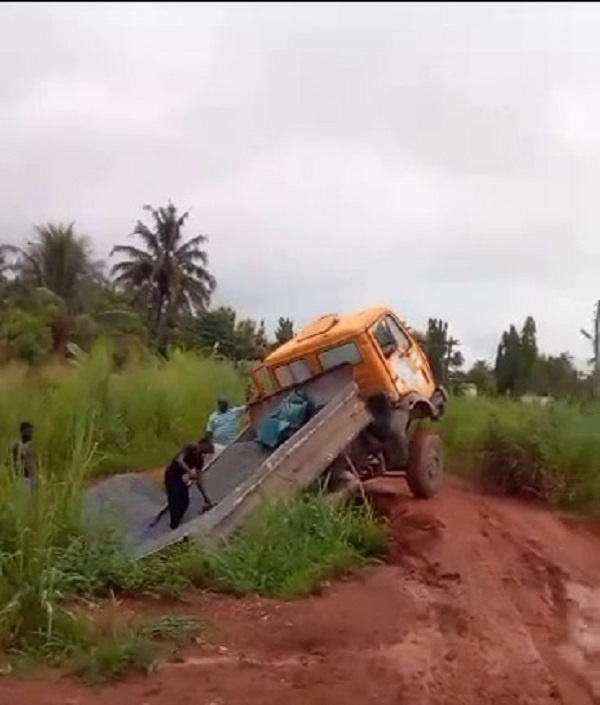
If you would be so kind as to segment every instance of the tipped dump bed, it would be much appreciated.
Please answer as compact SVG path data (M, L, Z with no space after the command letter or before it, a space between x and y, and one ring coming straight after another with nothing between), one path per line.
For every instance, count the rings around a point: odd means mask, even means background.
M164 493L150 481L135 475L126 475L109 479L90 490L86 499L88 512L112 512L123 526L127 548L134 557L141 557L155 553L187 536L205 535L211 538L225 538L238 528L248 514L264 498L291 496L312 483L359 433L370 422L370 416L358 395L350 367L343 367L304 383L301 387L320 409L316 415L280 447L272 451L264 449L253 438L254 434L250 426L207 467L204 478L208 494L218 505L210 511L200 515L202 503L199 493L192 487L190 505L183 524L175 531L170 530L166 514L157 526L150 528L149 524L165 503ZM252 417L255 426L275 410L290 390L286 390L253 405Z

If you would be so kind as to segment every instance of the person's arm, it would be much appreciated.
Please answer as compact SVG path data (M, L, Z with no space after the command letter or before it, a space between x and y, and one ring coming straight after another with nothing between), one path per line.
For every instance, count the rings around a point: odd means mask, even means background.
M209 415L207 424L206 429L207 434L210 434L211 438L214 434L214 431L216 416L214 412Z
M185 448L184 462L183 464L187 471L195 471L199 472L203 469L204 461L203 453L194 445L190 445Z
M247 406L246 404L231 408L230 411L238 418L242 416L246 411L247 410Z
M190 450L187 445L180 453L177 459L177 461L183 469L185 473L190 473L193 464L189 462Z

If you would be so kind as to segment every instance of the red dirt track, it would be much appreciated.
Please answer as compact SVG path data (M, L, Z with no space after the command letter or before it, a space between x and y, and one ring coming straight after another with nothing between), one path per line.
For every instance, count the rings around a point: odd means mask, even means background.
M0 705L155 705L166 703L181 705L448 705L589 705L600 702L600 539L597 525L562 519L535 508L479 495L451 484L434 500L419 503L407 497L402 483L380 483L377 502L389 515L393 534L387 564L368 568L356 577L327 587L321 596L297 602L282 603L253 599L240 600L197 593L182 607L167 606L164 611L199 615L215 624L215 635L187 650L179 662L163 664L148 678L134 677L114 686L91 690L65 680L28 682L0 679Z

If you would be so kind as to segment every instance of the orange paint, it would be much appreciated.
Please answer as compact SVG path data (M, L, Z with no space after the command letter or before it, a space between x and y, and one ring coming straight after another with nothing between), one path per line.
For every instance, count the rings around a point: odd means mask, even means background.
M341 316L330 314L318 318L289 341L268 355L262 365L262 375L267 375L274 389L283 389L344 362L353 364L355 380L362 395L366 398L375 394L386 393L392 401L410 392L414 392L427 398L431 397L436 387L426 355L408 327L386 306L377 306L355 313Z

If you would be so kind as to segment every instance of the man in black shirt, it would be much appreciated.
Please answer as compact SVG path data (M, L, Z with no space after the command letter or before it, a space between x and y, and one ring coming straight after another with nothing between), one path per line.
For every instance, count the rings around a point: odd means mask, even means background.
M204 464L204 455L208 455L214 452L214 447L211 440L205 437L201 439L198 443L185 446L173 459L167 467L164 476L165 488L167 496L167 506L160 511L150 526L156 525L163 515L168 511L170 516L170 528L175 529L179 526L189 506L189 488L195 483L204 500L204 511L210 509L213 505L205 490L202 479L202 471Z

